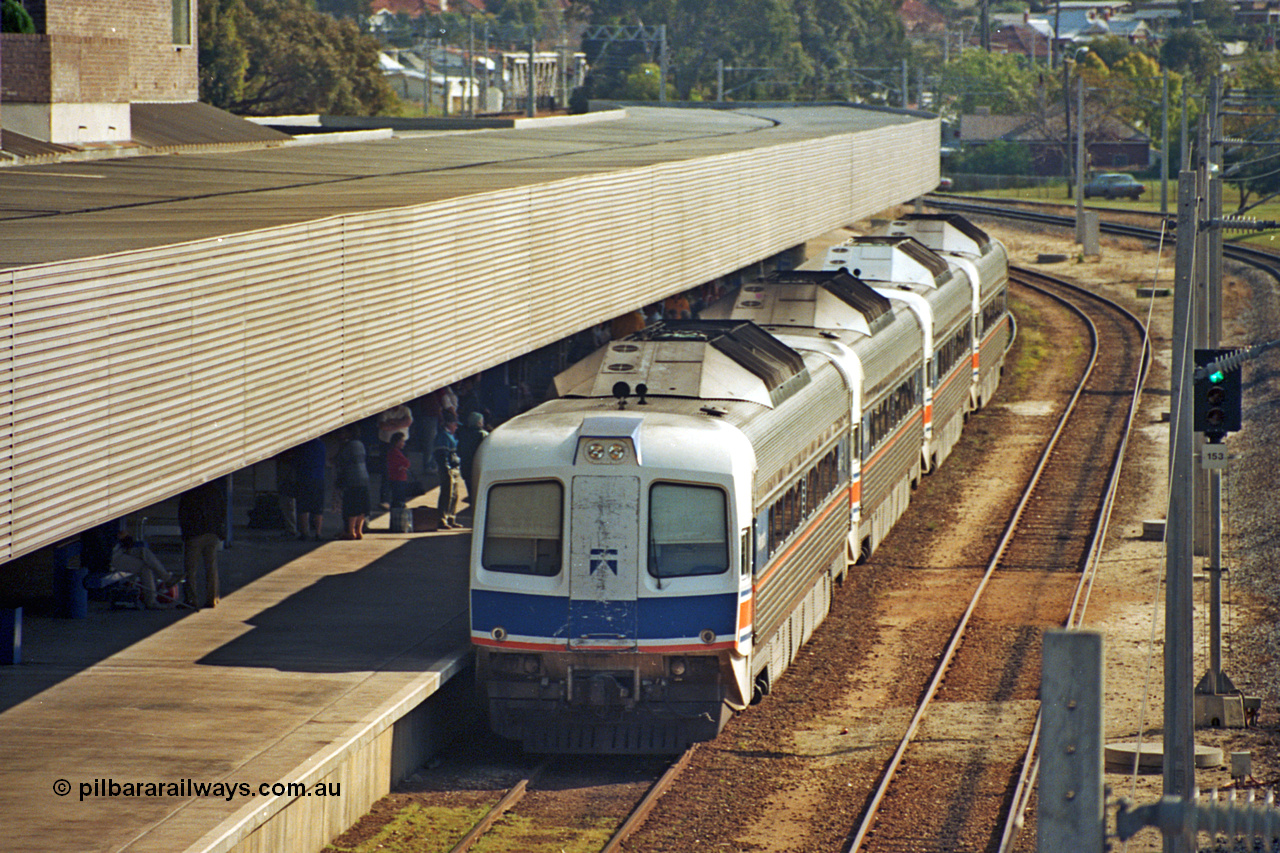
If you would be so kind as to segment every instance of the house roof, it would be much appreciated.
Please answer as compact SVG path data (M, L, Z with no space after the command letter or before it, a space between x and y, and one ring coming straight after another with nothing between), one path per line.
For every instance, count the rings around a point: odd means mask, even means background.
M987 142L1002 139L1028 123L1028 117L1023 115L962 114L960 118L959 131L959 139L963 142Z
M373 14L383 13L388 14L404 14L411 18L417 18L423 14L434 15L449 11L464 12L467 6L477 12L486 12L485 0L371 0L370 9Z
M1029 115L961 115L960 120L960 142L982 142L1007 141L1038 142L1061 136L1064 123L1062 111L1058 109L1049 113L1041 123ZM1107 116L1100 124L1090 126L1088 133L1093 141L1123 141L1150 142L1150 137L1125 122Z
M937 9L922 0L904 0L898 8L898 15L910 32L940 32L945 30L947 22L946 17Z

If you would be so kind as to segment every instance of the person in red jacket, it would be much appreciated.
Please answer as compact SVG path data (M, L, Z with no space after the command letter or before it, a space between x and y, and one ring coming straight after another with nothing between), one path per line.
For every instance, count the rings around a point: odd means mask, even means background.
M386 477L390 487L390 505L392 509L401 508L406 505L408 486L408 477L410 462L404 450L406 439L404 433L398 432L391 436L386 457Z

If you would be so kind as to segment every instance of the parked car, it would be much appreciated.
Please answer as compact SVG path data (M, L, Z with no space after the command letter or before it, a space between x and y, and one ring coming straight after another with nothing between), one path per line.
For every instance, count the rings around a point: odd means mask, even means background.
M942 177L936 189L939 191L948 191L953 189L953 180L948 177Z
M1086 199L1096 196L1110 199L1114 199L1126 196L1133 200L1137 200L1145 190L1145 186L1128 173L1102 173L1094 177L1084 185L1083 192Z

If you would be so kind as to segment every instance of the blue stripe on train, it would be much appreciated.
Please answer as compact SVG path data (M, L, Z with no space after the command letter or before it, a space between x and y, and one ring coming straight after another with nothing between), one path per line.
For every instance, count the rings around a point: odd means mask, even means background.
M618 633L617 626L633 624L638 619L638 640L652 640L697 637L701 631L709 629L722 636L735 634L739 593L604 602L578 601L570 602L566 597L484 590L471 590L471 629L486 634L499 625L511 636L567 639L571 603L579 634Z

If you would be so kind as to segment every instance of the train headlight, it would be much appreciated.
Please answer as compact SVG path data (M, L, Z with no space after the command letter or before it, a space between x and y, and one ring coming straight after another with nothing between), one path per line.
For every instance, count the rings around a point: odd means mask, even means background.
M702 631L701 631L699 636L702 642L709 644L713 643L716 639L716 634L713 630L707 629Z
M687 668L686 661L682 658L673 658L670 664L670 672L673 677L680 677L686 674Z
M504 628L499 626L493 628L491 631L491 635L493 639L500 642L506 639L507 633Z
M578 453L589 463L602 464L621 464L633 461L637 457L630 439L593 438L580 441Z

